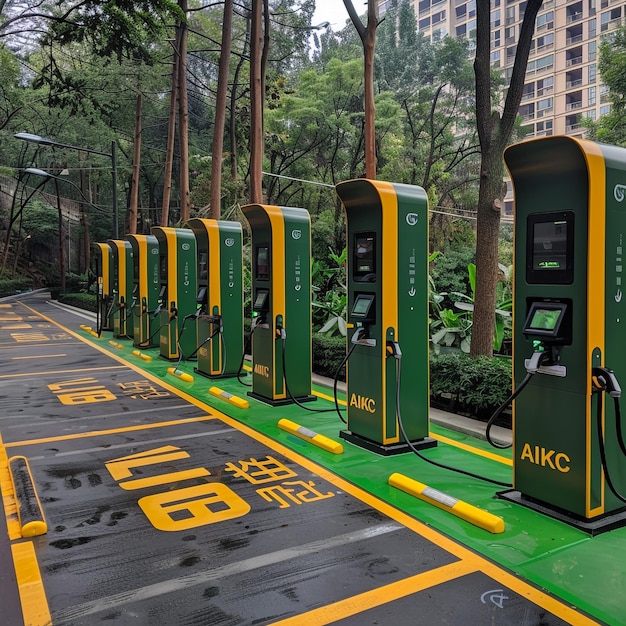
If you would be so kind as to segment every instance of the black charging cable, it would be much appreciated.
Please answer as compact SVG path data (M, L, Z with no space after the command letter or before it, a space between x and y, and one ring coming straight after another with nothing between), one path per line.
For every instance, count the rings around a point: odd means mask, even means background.
M491 430L497 419L503 412L520 394L528 384L533 376L536 374L539 368L544 361L548 360L549 356L549 352L536 351L533 354L526 368L527 372L524 378L520 383L512 394L496 409L488 421L486 427L485 435L486 439L491 446L498 449L509 449L513 444L501 444L495 441L491 436Z
M626 455L623 438L621 431L621 415L619 399L621 395L621 389L613 372L605 368L593 368L592 372L593 392L598 393L597 412L597 431L599 446L600 457L607 485L615 497L622 502L626 504L626 497L619 492L613 483L608 466L604 441L604 430L602 422L603 402L603 394L608 393L614 400L616 419L616 426L618 442L622 453Z
M330 409L318 409L307 406L298 400L291 392L288 383L286 363L286 334L284 328L280 327L279 326L281 342L282 363L283 371L283 379L288 397L299 407L310 412L321 413L333 412L337 409L334 407Z
M390 351L389 357L393 357L396 361L396 394L395 399L398 422L401 433L405 441L411 450L421 459L437 467L455 472L469 477L478 479L489 483L508 488L513 486L509 483L495 480L458 468L434 461L421 453L410 440L405 431L401 414L400 397L401 369L401 362L402 354L398 342L392 342L387 344Z

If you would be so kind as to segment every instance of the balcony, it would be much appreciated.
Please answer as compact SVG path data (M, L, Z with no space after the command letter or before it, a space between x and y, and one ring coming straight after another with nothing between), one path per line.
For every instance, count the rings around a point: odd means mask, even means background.
M570 24L581 20L583 16L582 12L571 14L566 16L566 24Z
M583 36L582 34L578 34L571 37L566 38L566 45L570 45L581 42L583 40Z
M571 66L582 64L583 60L582 54L581 56L573 57L566 60L566 67L573 67Z
M566 89L570 89L576 87L581 86L583 82L582 78L578 79L576 79L568 81L566 81Z
M575 101L566 104L566 111L570 111L575 110L582 108L583 105L582 101Z

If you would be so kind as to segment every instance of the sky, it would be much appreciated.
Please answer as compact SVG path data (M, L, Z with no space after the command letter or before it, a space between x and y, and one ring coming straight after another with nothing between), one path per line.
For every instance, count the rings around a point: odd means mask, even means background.
M341 30L345 25L345 21L349 19L348 14L344 5L343 0L315 0L316 7L312 21L313 25L319 24L326 21L330 22L332 30ZM355 1L355 8L358 8L359 0Z

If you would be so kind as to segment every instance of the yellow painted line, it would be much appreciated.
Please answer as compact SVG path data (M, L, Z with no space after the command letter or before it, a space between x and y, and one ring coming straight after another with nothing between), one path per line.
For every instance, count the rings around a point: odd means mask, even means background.
M11 360L19 360L36 359L51 358L64 357L68 356L67 354L63 353L59 354L41 355L29 356L25 356L11 357Z
M0 379L4 379L24 377L32 376L36 375L40 377L51 375L58 375L70 373L104 371L109 370L124 369L120 366L111 366L107 367L87 368L58 370L39 372L35 371L26 373L5 375L0 375Z
M46 443L86 438L128 432L139 431L172 426L189 423L194 423L212 420L222 416L213 416L203 416L195 418L188 418L170 421L111 429L86 432L38 439L19 441L5 444L6 449L20 446L35 445Z
M334 397L314 390L312 393L318 397L329 401L334 403ZM347 406L347 402L344 400L338 398L338 404L342 406Z
M476 562L466 561L459 561L380 587L290 618L273 623L272 626L323 626L358 614L363 612L460 577L477 571Z
M460 518L493 534L499 534L505 531L504 519L447 494L432 488L423 483L396 472L391 475L388 480L389 485Z
M456 441L442 435L435 434L431 432L429 436L449 445L464 450L491 460L496 461L509 466L513 464L512 459L507 458L491 452L477 448L461 442Z
M13 544L11 548L24 621L25 626L43 626L52 624L50 612L34 547L31 541Z
M166 484L172 485L185 480L207 477L211 474L206 468L194 468L192 469L178 471L145 478L134 478L131 480L119 482L118 486L125 490L131 490L140 489L148 487Z
M353 484L287 447L186 393L132 363L126 362L119 356L80 336L51 319L43 317L52 323L75 336L81 341L99 350L113 359L121 363L202 410L221 420L225 424L248 436L277 453L284 456L361 501L467 563L473 563L474 571L481 571L532 602L548 610L557 617L577 626L597 626L597 622L586 617L573 608L533 587L474 552L372 494ZM297 625L305 625L304 616L300 615Z

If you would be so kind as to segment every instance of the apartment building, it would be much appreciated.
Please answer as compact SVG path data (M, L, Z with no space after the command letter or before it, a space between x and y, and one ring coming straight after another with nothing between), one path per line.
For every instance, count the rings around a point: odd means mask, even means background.
M535 34L529 59L523 96L519 111L530 137L565 134L582 137L586 133L580 122L583 117L596 119L610 110L608 91L602 84L597 70L598 50L601 37L618 27L626 15L626 2L622 0L545 0L537 18ZM434 40L447 36L464 37L473 42L476 25L476 0L413 0L419 31ZM501 68L510 78L526 0L491 0L491 58L493 66ZM379 3L381 15L387 10L391 0L383 0Z

